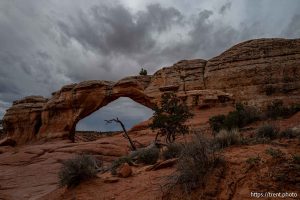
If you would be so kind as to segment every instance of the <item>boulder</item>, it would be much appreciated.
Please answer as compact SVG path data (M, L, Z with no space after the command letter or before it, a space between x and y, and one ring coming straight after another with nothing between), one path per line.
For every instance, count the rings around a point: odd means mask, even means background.
M129 165L128 163L123 163L122 165L117 168L117 174L119 177L126 178L132 175L132 169Z

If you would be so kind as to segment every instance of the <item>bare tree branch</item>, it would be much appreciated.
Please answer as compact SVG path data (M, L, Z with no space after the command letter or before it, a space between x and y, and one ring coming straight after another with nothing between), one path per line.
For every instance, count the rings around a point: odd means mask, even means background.
M117 118L112 118L114 119L106 120L105 120L108 125L108 123L112 123L114 122L120 124L122 128L124 133L123 136L124 138L128 139L129 142L131 146L131 148L134 152L137 148L136 147L129 136L123 123Z

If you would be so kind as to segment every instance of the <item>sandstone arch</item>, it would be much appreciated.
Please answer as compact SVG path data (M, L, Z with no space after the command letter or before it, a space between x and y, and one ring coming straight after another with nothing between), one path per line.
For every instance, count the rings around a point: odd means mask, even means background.
M56 137L67 137L72 139L74 136L76 124L82 119L120 97L127 97L147 107L152 108L155 104L152 102L150 97L144 93L146 83L149 82L150 77L146 76L141 77L137 77L130 77L122 80L116 83L105 81L87 81L63 87L60 91L56 92L50 100L45 105L41 114L42 125L39 131L39 138Z
M167 91L173 91L192 108L198 108L228 104L238 101L262 107L274 99L280 99L287 103L300 103L300 39L258 39L244 42L234 46L218 56L207 61L202 59L182 60L170 67L164 67L152 75L127 77L115 83L107 81L89 81L68 85L56 92L48 99L38 96L31 96L14 102L12 107L8 109L3 119L3 126L5 133L19 144L49 138L65 138L72 134L75 125L79 120L120 97L128 97L141 104L150 108L159 103L161 94ZM270 96L266 94L266 87L274 88L275 93Z

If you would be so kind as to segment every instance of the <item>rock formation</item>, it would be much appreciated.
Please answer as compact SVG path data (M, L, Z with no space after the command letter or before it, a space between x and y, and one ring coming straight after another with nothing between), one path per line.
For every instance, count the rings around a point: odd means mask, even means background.
M33 96L14 102L12 107L7 110L3 120L3 126L6 133L19 144L26 143L31 141L52 138L73 137L76 125L78 121L120 97L128 97L137 102L150 108L158 104L162 93L170 91L174 92L191 107L200 108L232 103L236 101L262 106L275 99L281 99L286 103L300 102L300 39L259 39L245 42L234 46L220 55L207 61L200 59L180 61L172 66L163 68L152 75L127 77L115 83L114 82L94 80L64 86L49 99Z
M255 40L251 40L234 46L220 55L209 60L205 68L204 79L207 89L218 89L233 94L236 100L256 105L265 104L275 99L273 98L281 99L287 103L300 102L300 39L293 39L289 40L285 39L259 39Z

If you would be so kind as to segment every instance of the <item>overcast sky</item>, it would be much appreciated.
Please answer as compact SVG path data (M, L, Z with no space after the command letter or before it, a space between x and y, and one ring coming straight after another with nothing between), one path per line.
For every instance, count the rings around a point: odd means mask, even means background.
M125 76L137 74L142 66L152 73L163 66L168 66L182 59L202 58L207 59L215 56L235 44L252 38L271 37L300 38L300 0L294 0L130 0L40 0L0 0L0 119L4 114L6 109L10 106L12 101L30 95L42 95L50 98L51 92L59 89L66 84L93 79L117 80ZM128 126L150 116L151 112L126 99L121 99L80 122L80 127L87 129L91 128L106 129L102 126L96 125L98 121L108 117L105 113L112 113L117 116L126 118ZM130 110L131 116L127 116L125 109Z

